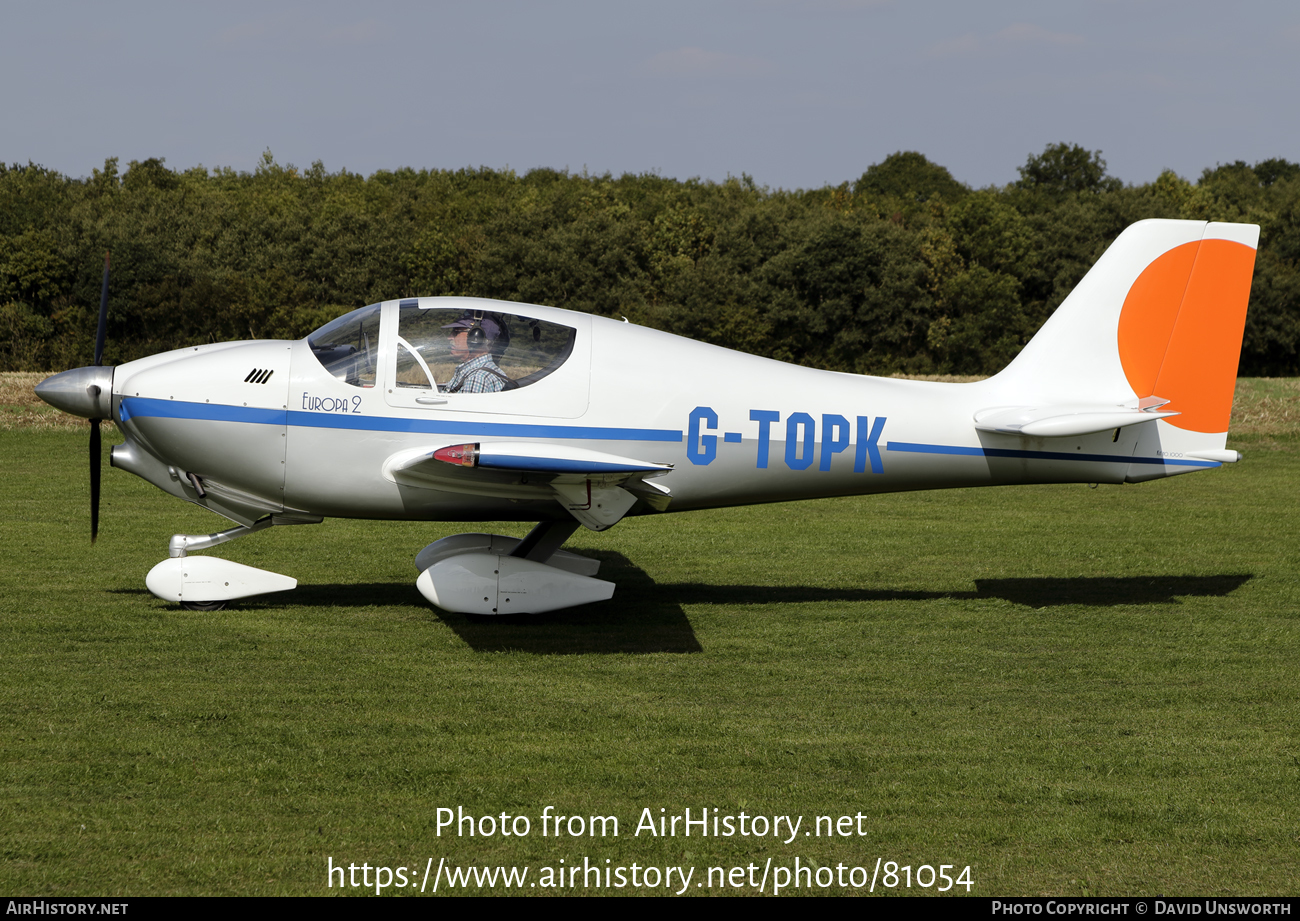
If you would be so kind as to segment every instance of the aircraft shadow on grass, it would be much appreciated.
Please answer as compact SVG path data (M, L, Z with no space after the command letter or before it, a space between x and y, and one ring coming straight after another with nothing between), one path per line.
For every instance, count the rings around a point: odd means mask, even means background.
M932 591L877 588L829 588L817 586L723 585L695 583L658 583L620 553L604 551L582 551L603 561L601 575L618 580L619 594L612 600L540 615L475 616L428 609L477 652L518 651L537 654L692 653L703 651L682 605L773 605L827 602L860 602L1000 599L1038 609L1068 605L1101 606L1171 604L1184 597L1225 597L1254 577L1251 573L1206 576L1046 577L975 580L975 591ZM409 585L400 583L304 584L292 593L292 604L313 607L427 607ZM289 596L272 596L236 602L237 607L277 607L289 600ZM144 590L130 589L126 593L145 594Z
M919 601L949 599L962 600L1000 599L1035 608L1075 605L1100 606L1168 604L1189 596L1224 597L1252 578L1251 574L1199 576L1076 577L1072 578L1046 577L975 580L976 590L943 592L916 590L790 586L709 585L688 583L656 587L683 604L740 604L803 603L827 601Z

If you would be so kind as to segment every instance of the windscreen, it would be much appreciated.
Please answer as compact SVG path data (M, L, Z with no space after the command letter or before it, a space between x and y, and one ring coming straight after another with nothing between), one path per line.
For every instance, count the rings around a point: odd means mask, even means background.
M331 375L352 386L368 388L375 386L376 360L379 343L380 305L376 304L353 311L326 324L308 337L308 342L313 354Z

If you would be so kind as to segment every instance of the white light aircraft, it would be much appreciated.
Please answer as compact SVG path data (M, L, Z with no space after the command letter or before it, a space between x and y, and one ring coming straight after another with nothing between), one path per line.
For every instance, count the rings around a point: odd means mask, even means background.
M1211 468L1239 459L1226 437L1259 229L1251 225L1149 219L1125 229L1008 368L986 381L952 384L876 378L788 365L622 322L554 308L469 298L424 297L393 300L354 310L299 341L231 342L183 349L103 368L107 267L94 365L57 374L38 385L37 394L58 408L91 419L92 538L98 526L99 420L112 418L126 439L111 452L111 464L237 523L219 534L172 536L169 556L145 578L152 593L190 608L215 609L232 599L293 588L295 579L194 552L273 526L315 523L328 516L397 520L539 522L524 539L475 533L444 537L416 555L419 591L439 608L473 614L539 613L610 598L614 584L594 578L600 562L559 549L580 525L600 532L625 517L746 504L921 489L1043 483L1133 483Z

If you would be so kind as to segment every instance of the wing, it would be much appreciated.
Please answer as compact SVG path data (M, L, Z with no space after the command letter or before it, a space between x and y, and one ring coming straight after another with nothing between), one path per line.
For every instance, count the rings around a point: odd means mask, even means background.
M599 532L618 522L640 498L657 511L665 510L672 497L669 488L647 481L672 471L672 465L639 460L576 447L544 443L480 442L409 449L390 456L383 465L383 476L400 485L491 497L526 499L554 498L583 525Z

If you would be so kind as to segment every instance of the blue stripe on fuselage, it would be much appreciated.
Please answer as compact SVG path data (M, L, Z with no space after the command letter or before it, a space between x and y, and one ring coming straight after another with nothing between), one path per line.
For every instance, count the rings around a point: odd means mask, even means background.
M118 409L119 421L124 422L136 417L170 418L282 425L286 424L288 414L286 410L241 407L219 404L204 404L148 398L131 397L122 399Z
M416 419L347 414L334 414L264 409L132 397L123 399L119 407L120 420L124 422L133 417L151 417L301 426L305 427L426 434L470 435L593 440L681 442L684 434L678 430L456 421L443 419Z
M1221 466L1220 462L1155 457L1106 455L991 448L937 445L897 442L888 442L885 449L894 453L913 453L1029 459L1127 464L1131 463L1188 466L1211 468Z

